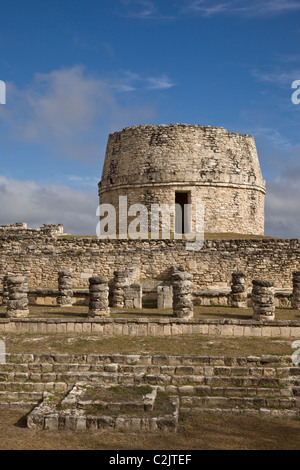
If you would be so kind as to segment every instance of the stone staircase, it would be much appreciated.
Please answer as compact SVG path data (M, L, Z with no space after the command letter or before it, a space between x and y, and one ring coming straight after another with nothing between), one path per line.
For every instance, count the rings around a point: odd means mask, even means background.
M6 363L0 365L0 404L36 405L43 397L45 392L65 395L78 382L99 385L143 385L148 384L179 398L179 414L220 413L229 413L254 415L279 416L294 418L300 417L300 367L294 366L290 356L261 356L235 357L136 355L103 355L99 354L79 355L53 354L6 354Z

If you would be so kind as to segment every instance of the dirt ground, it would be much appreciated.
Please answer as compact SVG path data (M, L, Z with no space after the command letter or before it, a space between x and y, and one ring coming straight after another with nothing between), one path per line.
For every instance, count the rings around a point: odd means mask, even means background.
M228 337L204 335L185 335L158 337L120 336L102 337L98 335L82 334L36 334L26 333L22 334L4 333L0 335L0 339L5 341L7 353L20 353L38 354L51 353L74 354L109 354L170 355L232 356L242 356L253 355L257 356L266 355L293 355L292 340L288 338Z
M27 429L25 425L25 416L31 409L27 407L16 407L0 406L0 450L296 450L300 448L300 421L288 421L280 419L262 419L246 417L205 415L191 418L181 418L177 434L133 434L106 432L91 433L86 431L38 431Z

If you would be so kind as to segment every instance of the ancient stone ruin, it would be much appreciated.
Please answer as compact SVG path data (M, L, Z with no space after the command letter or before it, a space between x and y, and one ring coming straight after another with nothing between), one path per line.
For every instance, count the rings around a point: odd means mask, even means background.
M265 182L262 176L253 136L230 133L223 128L195 125L172 124L168 125L145 125L126 128L109 136L101 181L99 185L100 204L110 203L115 207L119 220L119 196L127 196L127 207L137 203L145 205L150 212L152 204L178 204L183 210L185 204L191 204L192 212L189 221L184 222L184 210L178 212L171 221L171 233L186 233L195 230L197 204L201 206L205 200L205 232L227 232L260 235L264 233L264 210ZM121 234L125 228L117 226ZM163 220L160 229L165 229Z
M172 285L165 285L163 286L158 286L157 289L157 308L160 309L169 309L173 308L173 289Z
M115 308L142 308L142 288L141 283L137 282L139 275L139 268L135 267L130 267L123 270L119 270L114 272L112 299L112 306Z
M295 309L300 309L300 271L297 271L293 272L293 283L292 302L292 307Z
M0 334L28 333L89 336L95 339L115 336L177 338L183 335L192 335L249 338L282 336L292 341L299 337L300 321L275 320L275 306L300 308L300 240L263 239L265 182L262 176L254 141L251 136L231 133L222 128L175 124L166 126L134 126L109 136L99 193L100 203L110 203L116 208L118 238L102 239L96 237L64 236L62 225L46 225L32 230L24 222L0 227L0 273L3 284L3 312L0 322ZM131 432L177 431L179 412L186 416L209 412L292 418L300 418L298 368L293 365L291 356L189 356L185 354L151 354L145 351L140 354L97 354L96 348L93 354L78 353L6 354L7 364L1 368L0 399L21 403L23 399L33 407L26 420L29 428L49 430L91 430ZM139 202L150 211L153 205L176 205L177 209L170 217L171 237L126 239L119 205L120 197L126 199L125 209ZM219 236L206 239L199 250L189 251L178 235L193 232L197 219L197 207L205 201L204 231ZM38 318L29 314L29 306L50 306L55 316ZM250 310L220 315L213 308L220 305ZM211 304L215 317L208 318L194 307ZM191 205L190 217L184 218L184 207ZM160 216L160 233L168 224ZM76 306L82 307L83 314L72 315ZM221 237L223 233L247 237ZM50 288L58 282L58 289Z
M7 280L8 292L8 298L6 306L6 316L13 318L23 318L29 316L28 301L28 278L18 275L10 275Z
M108 278L104 276L97 276L89 278L89 310L88 315L91 317L102 317L109 316L110 312L109 305L109 293Z
M73 295L72 286L72 272L69 270L61 270L58 274L58 286L59 294L57 298L57 305L61 307L68 307L72 306L72 299Z
M254 311L253 318L256 320L262 320L269 321L274 320L275 316L274 295L274 282L270 280L252 280L253 288L252 293L253 313Z
M8 300L9 296L8 291L8 280L9 276L7 275L6 274L3 278L3 288L2 301L2 305L7 305Z
M230 302L232 307L241 308L246 308L247 306L247 278L245 273L241 272L236 272L232 273L232 281L230 297Z
M193 317L193 305L191 297L192 293L193 280L193 276L185 271L183 266L173 267L172 281L173 293L173 313L175 317L189 319Z

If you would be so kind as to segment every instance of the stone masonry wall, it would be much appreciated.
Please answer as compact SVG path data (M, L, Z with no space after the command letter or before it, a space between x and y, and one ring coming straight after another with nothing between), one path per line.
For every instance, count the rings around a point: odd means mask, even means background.
M100 204L109 203L118 208L118 196L128 196L128 205L139 203L146 205L149 211L152 203L175 205L175 191L188 192L193 214L196 203L205 207L205 232L225 232L259 234L264 234L264 206L265 184L261 172L255 144L253 137L229 132L222 128L177 124L165 126L136 126L124 129L109 136L101 182L99 186Z
M193 275L194 289L230 288L232 272L237 271L245 272L250 288L252 279L274 279L275 288L292 288L292 271L300 271L300 240L271 239L253 240L218 240L206 241L203 248L198 251L186 251L185 242L178 240L109 240L101 241L95 238L41 236L9 235L4 237L0 235L0 284L7 273L15 273L28 277L30 287L57 287L57 273L63 269L71 269L73 274L73 287L88 287L88 277L100 275L108 277L112 282L114 271L123 269L128 266L140 266L140 279L154 279L171 280L171 267L175 265L183 265L186 271Z

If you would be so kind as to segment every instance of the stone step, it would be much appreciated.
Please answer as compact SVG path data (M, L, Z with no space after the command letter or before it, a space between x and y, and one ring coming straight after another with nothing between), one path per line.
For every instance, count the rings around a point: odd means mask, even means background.
M252 408L204 408L206 407L188 408L180 407L180 416L188 416L206 414L231 415L241 415L253 417L272 418L276 418L293 419L300 418L300 409L274 409L262 408L258 409Z
M32 404L36 405L38 401L40 401L43 397L43 392L39 392L19 391L0 391L0 404L11 404L9 403L18 404Z
M170 393L184 395L195 395L199 397L211 396L224 397L266 397L270 396L274 397L292 397L294 396L292 388L258 388L259 387L248 388L238 387L240 388L232 387L212 387L203 385L197 386L184 385L179 387L172 386L168 386L163 389Z
M254 398L246 397L215 397L207 396L203 397L187 396L180 396L180 406L184 408L189 407L196 408L194 407L199 407L210 408L208 407L217 408L219 407L224 408L254 408L259 409L263 408L274 409L293 409L295 408L300 410L300 399L294 398L278 398L258 397Z
M204 366L194 366L138 365L130 365L117 363L101 364L60 363L13 363L10 362L0 365L0 381L3 373L10 372L23 374L32 372L39 373L66 373L70 372L74 373L97 372L131 373L135 374L144 373L146 374L179 375L225 376L235 376L272 377L279 378L300 376L300 368L292 367L238 367Z
M115 354L111 355L103 354L82 354L78 355L74 354L20 354L8 353L6 356L6 362L19 364L36 363L43 363L52 364L56 363L79 364L103 364L116 363L126 365L161 365L178 366L182 365L186 366L190 365L230 367L234 366L243 367L253 367L257 366L266 367L272 366L277 367L281 366L285 367L288 366L293 367L291 356L272 356L268 355L258 356L236 357L226 356L183 356L161 355L127 355Z
M300 385L300 377L279 378L277 377L229 376L178 375L134 373L106 372L67 372L63 373L57 372L49 372L45 373L35 372L0 372L0 382L17 382L21 383L28 382L62 382L68 384L73 384L76 382L93 382L117 384L115 383L136 384L146 383L153 385L176 385L176 386L193 384L200 385L206 385L212 387L238 387L249 388L253 387L278 388L288 388L292 386L296 387Z
M217 397L231 397L236 398L240 397L247 398L265 397L284 398L300 397L300 387L282 388L263 388L256 387L250 388L222 387L212 387L205 385L184 385L180 386L170 385L163 386L159 384L158 388L171 394L178 395L196 395L197 398L208 397L206 396ZM44 391L51 392L65 392L73 387L73 383L57 382L32 382L28 381L24 382L10 382L0 382L0 391L2 394L6 392L38 392L43 393ZM106 385L110 385L110 382L106 381Z
M58 382L43 382L39 383L33 382L26 382L22 383L18 382L0 382L0 393L11 392L36 392L43 393L44 391L53 392L66 392L70 387L66 383Z

